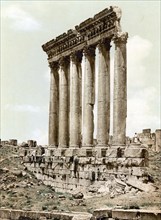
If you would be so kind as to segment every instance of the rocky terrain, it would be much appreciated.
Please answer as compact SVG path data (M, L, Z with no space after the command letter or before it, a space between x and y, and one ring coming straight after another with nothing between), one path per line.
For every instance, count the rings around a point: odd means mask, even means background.
M137 189L129 189L129 193L128 193L113 197L107 192L105 191L98 193L93 189L89 189L88 194L82 194L82 192L73 192L73 194L64 194L56 192L53 188L49 186L45 186L42 182L37 180L32 173L29 172L25 167L18 153L18 147L12 146L4 146L0 148L0 187L1 195L0 193L1 208L5 208L25 210L53 211L71 212L69 211L87 212L92 213L94 209L102 207L121 207L124 209L134 208L152 210L157 209L161 209L161 164L161 153L150 152L149 163L149 177L156 187L156 189L153 193L140 191Z

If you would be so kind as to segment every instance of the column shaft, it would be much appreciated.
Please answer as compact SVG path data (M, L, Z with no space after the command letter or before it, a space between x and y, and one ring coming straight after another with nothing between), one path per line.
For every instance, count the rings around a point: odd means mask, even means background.
M93 111L95 99L94 91L95 79L95 48L91 47L87 47L89 48L85 48L84 52L85 58L85 64L84 83L84 94L83 92L84 98L84 104L83 109L84 107L83 114L83 141L82 145L84 146L88 146L88 147L93 145L93 141L94 123L94 118Z
M67 147L68 145L69 134L68 119L68 64L67 60L64 59L66 58L62 58L59 63L60 63L59 78L59 147Z
M50 96L49 113L49 141L48 139L49 145L58 146L58 98L59 92L58 75L58 64L56 63L52 63L50 66L51 71L50 78Z
M79 53L74 53L71 55L71 59L70 83L70 147L79 147L80 143L80 121L81 114L80 110L81 102L80 96L81 92L80 87L80 81L79 77L81 68L81 58Z
M118 33L116 37L115 35L114 41L115 45L115 50L114 71L114 89L113 110L113 145L125 145L126 141L126 127L127 107L127 74L126 53L126 47L127 37L128 37L127 33Z
M110 47L110 42L106 40L102 40L98 45L99 55L98 77L98 91L97 110L97 141L99 146L105 146L107 145L109 140L110 120L110 51L109 53Z

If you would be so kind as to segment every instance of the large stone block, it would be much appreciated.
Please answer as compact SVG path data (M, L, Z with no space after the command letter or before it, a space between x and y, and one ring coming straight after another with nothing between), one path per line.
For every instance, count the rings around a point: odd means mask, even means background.
M128 147L130 148L126 148L124 154L126 158L148 158L148 153L147 149L143 148L134 148Z
M54 156L59 157L60 157L62 153L62 149L60 148L54 149L54 153L53 151Z
M75 148L68 148L67 150L66 148L65 155L67 157L71 157L77 155L79 151L79 149Z
M132 167L132 175L141 177L141 175L142 177L145 172L145 170L140 167Z
M148 192L152 191L151 192L155 191L156 188L155 188L153 184L149 183L150 184L146 184L142 182L141 181L136 179L137 178L132 177L131 178L130 177L126 183L129 185L142 191Z
M0 212L0 219L12 219L10 218L11 214L11 210L9 209L1 209Z
M95 150L95 154L97 158L107 157L106 156L106 155L108 148L106 147L96 147Z
M108 149L106 153L106 157L110 157L108 158L112 157L110 158L116 158L117 156L117 148L111 148L109 149Z
M114 209L116 210L112 210L112 218L122 220L136 219L145 220L160 220L161 218L161 211L159 210L153 210L155 211L151 210L152 211L144 210L126 210Z
M98 218L102 217L106 217L111 218L112 216L112 208L102 208L94 210L93 215L94 217Z

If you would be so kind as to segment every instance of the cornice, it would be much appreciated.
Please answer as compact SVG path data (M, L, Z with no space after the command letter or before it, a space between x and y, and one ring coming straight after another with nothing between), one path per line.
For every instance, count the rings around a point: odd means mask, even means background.
M74 51L74 48L84 49L82 48L86 45L90 46L90 45L94 44L92 43L103 35L107 36L107 37L111 40L114 35L117 31L118 21L120 21L120 17L118 17L118 16L115 9L117 7L110 7L109 9L107 8L97 14L92 18L90 18L77 25L74 30L71 29L52 40L46 43L42 46L43 50L47 53L49 62L56 61L60 58L61 55L68 54L68 51Z

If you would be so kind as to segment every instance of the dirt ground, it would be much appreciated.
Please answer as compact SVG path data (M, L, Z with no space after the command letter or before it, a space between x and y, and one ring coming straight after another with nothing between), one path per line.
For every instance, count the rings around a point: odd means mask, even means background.
M114 198L110 198L111 195L93 194L86 196L82 199L76 199L70 194L64 194L55 192L50 186L46 186L40 181L35 178L33 174L26 170L21 160L18 155L18 148L11 146L4 146L0 148L0 192L1 190L0 198L0 206L4 208L27 210L54 211L80 211L92 213L94 209L105 207L121 207L125 209L132 208L137 208L150 210L155 209L161 209L161 153L157 153L151 152L149 159L149 173L154 179L154 183L158 188L154 193L146 192L141 192L131 191L130 193L118 196Z

